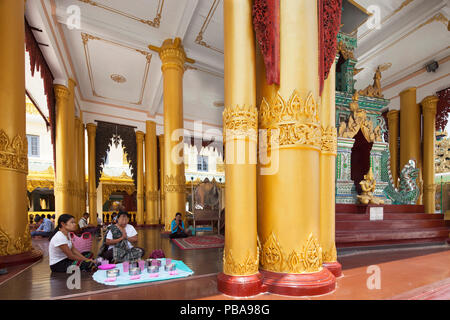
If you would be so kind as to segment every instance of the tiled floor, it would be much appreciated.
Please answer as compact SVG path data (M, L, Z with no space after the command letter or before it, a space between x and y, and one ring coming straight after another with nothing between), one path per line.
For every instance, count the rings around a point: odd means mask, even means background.
M146 248L149 252L155 249L163 249L167 257L182 260L195 272L194 276L185 279L121 287L101 285L93 281L89 273L82 273L81 290L71 290L66 287L67 274L51 274L48 264L48 257L45 253L44 259L16 276L0 285L0 299L166 299L232 299L217 292L216 274L221 271L223 249L181 250L167 238L161 237L158 229L139 230L138 246ZM340 255L338 260L343 264L344 276L337 280L337 289L332 293L318 297L296 299L450 299L450 245L432 247L383 250ZM370 290L367 286L367 279L371 275L367 273L367 266L378 265L381 273L381 289ZM292 298L270 294L264 294L249 299L281 299ZM34 241L34 245L47 252L48 240Z

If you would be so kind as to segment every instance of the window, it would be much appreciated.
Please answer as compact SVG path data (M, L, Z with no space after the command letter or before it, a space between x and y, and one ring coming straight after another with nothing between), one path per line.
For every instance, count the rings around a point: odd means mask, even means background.
M28 147L28 156L31 157L39 157L40 155L39 136L35 135L27 135Z
M207 172L208 170L208 157L206 156L201 156L200 154L197 158L197 169L198 171L202 171Z

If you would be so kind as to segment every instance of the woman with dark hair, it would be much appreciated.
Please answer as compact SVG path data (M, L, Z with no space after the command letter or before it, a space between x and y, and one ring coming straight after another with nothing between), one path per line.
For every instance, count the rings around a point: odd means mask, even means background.
M185 238L189 236L190 234L190 230L185 231L185 226L183 221L182 218L182 214L179 212L177 212L175 217L172 221L171 226L171 230L170 239L181 238Z
M77 265L81 270L90 271L95 271L96 266L93 260L92 261L93 254L89 252L82 254L73 246L69 233L76 231L77 225L73 216L68 214L59 215L57 226L50 238L49 251L49 262L52 272L66 272L68 267L72 265Z
M120 211L118 215L116 224L112 224L108 227L98 254L106 259L115 263L120 263L124 261L136 260L142 258L145 252L142 248L135 247L131 244L136 244L138 240L136 229L132 225L128 224L129 220L129 216L127 212Z

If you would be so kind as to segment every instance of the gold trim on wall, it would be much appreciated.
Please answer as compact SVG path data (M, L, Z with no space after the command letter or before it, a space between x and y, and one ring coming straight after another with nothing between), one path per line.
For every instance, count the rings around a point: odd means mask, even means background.
M221 50L210 45L204 41L203 36L207 29L210 23L221 0L214 0L212 5L206 18L195 40L195 43L222 54L224 54L223 50Z
M152 55L151 53L146 51L134 48L115 42L98 37L85 33L81 33L83 43L86 62L92 92L93 96L100 98L122 102L137 105L142 105L143 100L144 92L148 78L149 71ZM118 46L140 53L146 57L146 63L142 85L140 97L138 102L129 102L118 99L108 98L97 94L94 83L93 78L92 68L88 43L90 40L94 40L101 41L114 45Z
M159 28L162 16L162 11L164 4L164 0L158 0L158 5L156 13L156 16L151 20L140 18L135 16L102 4L96 2L91 0L77 0L79 1L87 4L93 6L109 11L113 13L118 14L127 18L132 19L139 22L155 28Z

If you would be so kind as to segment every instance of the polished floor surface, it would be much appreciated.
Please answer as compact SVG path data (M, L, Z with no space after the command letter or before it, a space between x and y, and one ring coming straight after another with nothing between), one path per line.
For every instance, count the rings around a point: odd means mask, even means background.
M51 274L48 264L48 240L34 240L33 245L44 250L44 258L16 275L0 284L0 299L88 299L92 300L141 299L233 299L220 294L217 290L216 274L222 270L222 249L181 250L167 238L161 236L158 229L139 229L138 246L147 249L146 257L153 249L163 249L167 257L182 260L196 273L192 276L184 279L129 286L105 286L92 280L91 274L82 272L81 289L67 289L67 274ZM338 260L343 264L344 276L337 280L337 289L330 294L311 298L293 298L297 299L450 299L450 246L439 245L419 248L387 249L348 253L341 253ZM368 267L374 265L380 268L380 289L369 289L367 283L369 276ZM267 294L263 294L248 299L285 299L290 297ZM94 252L99 244L94 243Z

